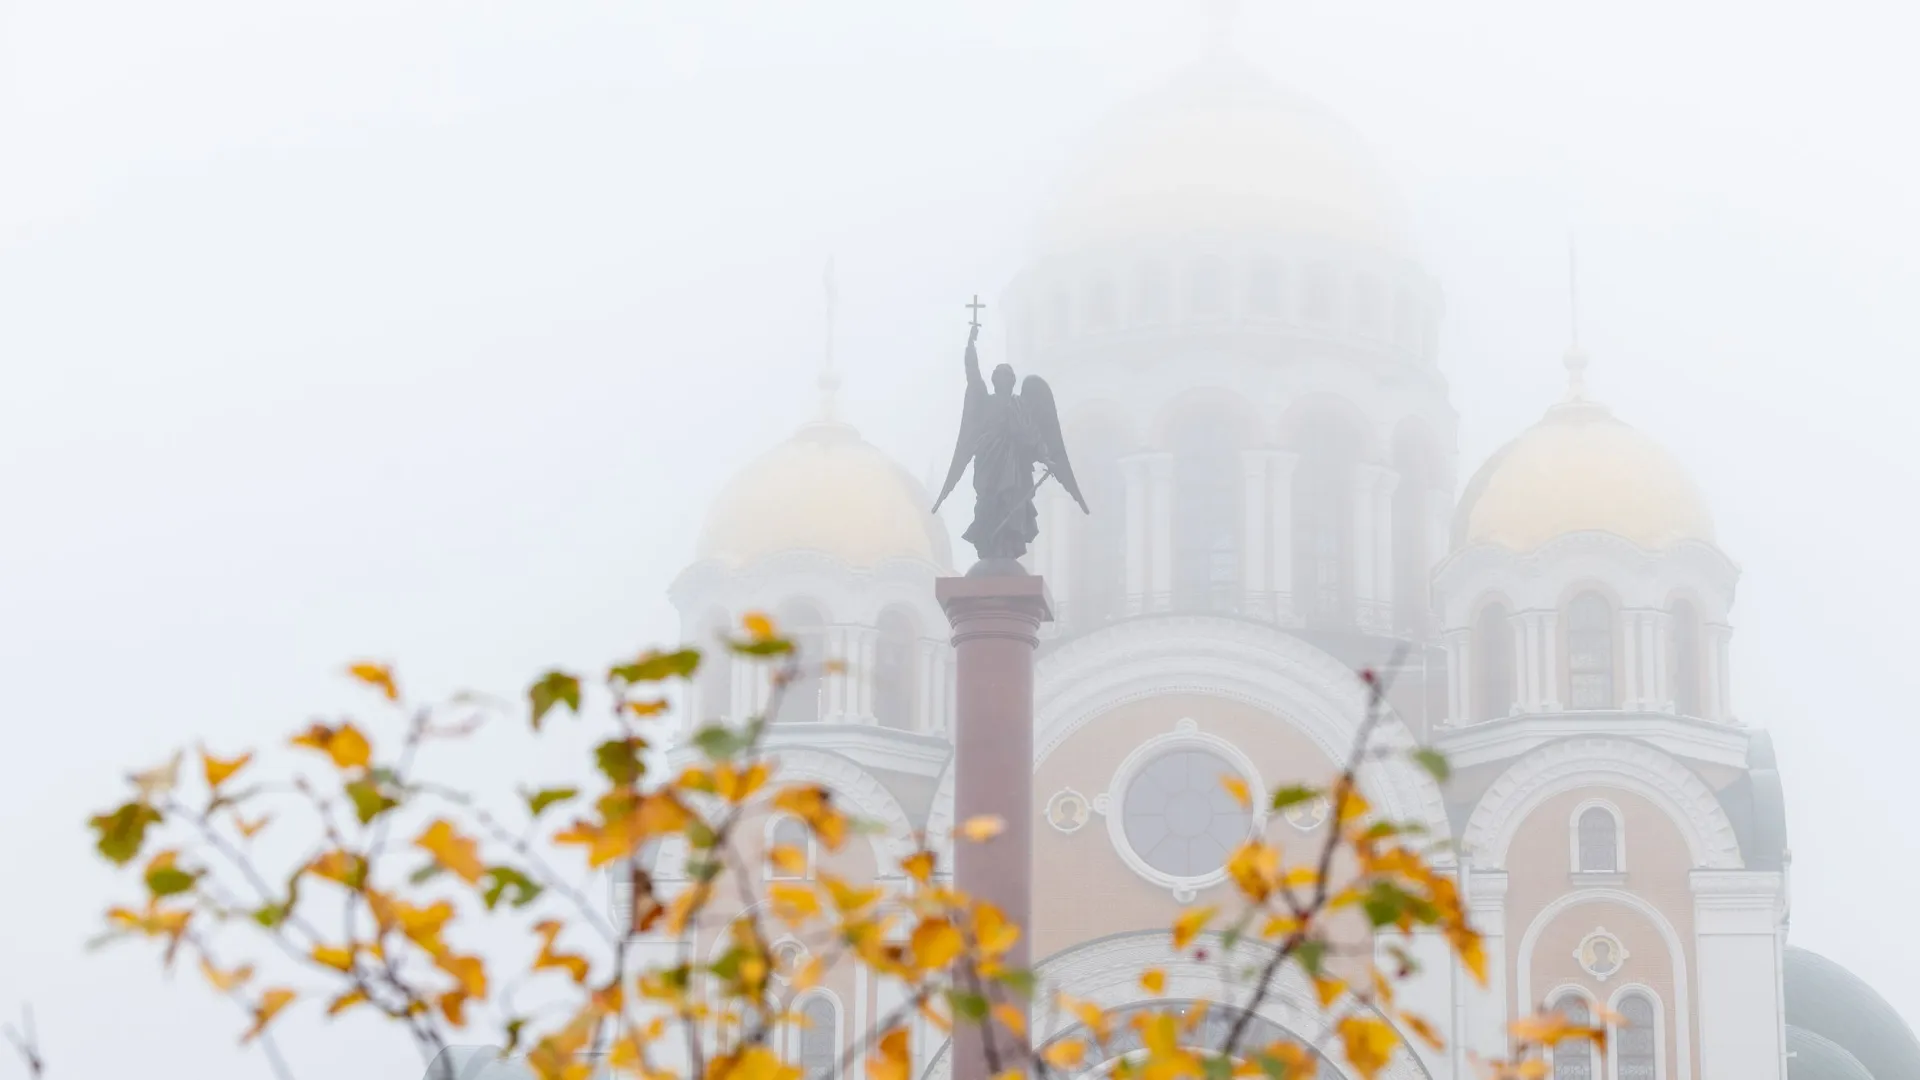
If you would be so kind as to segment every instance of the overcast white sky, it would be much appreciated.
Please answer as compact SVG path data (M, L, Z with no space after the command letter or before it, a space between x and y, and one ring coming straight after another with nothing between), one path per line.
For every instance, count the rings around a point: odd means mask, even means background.
M194 1069L205 1080L263 1076L261 1059L231 1047L240 1024L190 977L165 985L140 950L81 957L110 881L89 852L82 820L114 795L120 768L202 735L221 748L276 737L312 713L352 702L333 674L351 656L392 656L418 690L513 689L549 661L591 663L673 632L663 586L690 555L700 507L732 470L806 417L821 334L820 266L838 255L845 413L919 472L951 433L949 379L969 293L992 297L1013 275L1046 180L1104 109L1194 56L1204 31L1198 4L1170 0L758 3L741 0L326 0L0 0L0 662L10 737L0 759L0 1015L32 1001L55 1080ZM1909 1017L1920 1018L1920 945L1902 913L1920 886L1911 840L1919 733L1902 683L1920 649L1920 567L1913 558L1920 160L1910 4L1292 0L1245 5L1240 48L1353 122L1400 180L1449 303L1442 360L1463 416L1462 477L1556 396L1565 341L1564 238L1579 234L1593 391L1676 449L1712 496L1725 547L1745 568L1735 639L1736 701L1744 718L1776 733L1795 856L1793 939L1866 975ZM301 1076L417 1077L412 1053L369 1027L301 1018L283 1032Z

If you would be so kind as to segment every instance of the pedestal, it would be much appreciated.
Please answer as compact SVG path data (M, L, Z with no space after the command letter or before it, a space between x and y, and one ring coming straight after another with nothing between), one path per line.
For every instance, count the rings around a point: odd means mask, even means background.
M1006 964L1022 970L1031 967L1034 656L1040 625L1052 619L1051 602L1042 578L1021 573L977 573L936 581L936 596L952 625L956 655L955 774L955 821L991 814L1006 821L1004 833L983 845L955 839L955 887L971 896L995 904L1022 932ZM953 1049L952 1080L987 1080L993 1073L986 1059L981 1027L957 1028ZM995 1036L1004 1047L1011 1037Z

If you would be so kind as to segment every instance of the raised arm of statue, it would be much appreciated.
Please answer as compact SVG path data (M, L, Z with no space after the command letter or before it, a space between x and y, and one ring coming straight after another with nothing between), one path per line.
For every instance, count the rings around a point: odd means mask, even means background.
M971 327L965 351L965 367L969 390L976 388L984 389L985 383L980 371L976 345L979 328L978 325Z

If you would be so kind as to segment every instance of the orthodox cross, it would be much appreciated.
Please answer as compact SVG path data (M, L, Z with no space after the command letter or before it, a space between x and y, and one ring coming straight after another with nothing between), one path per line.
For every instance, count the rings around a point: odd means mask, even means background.
M974 294L972 302L965 306L970 310L972 315L970 326L972 328L980 328L979 316L979 312L984 309L986 305L979 301L978 295Z

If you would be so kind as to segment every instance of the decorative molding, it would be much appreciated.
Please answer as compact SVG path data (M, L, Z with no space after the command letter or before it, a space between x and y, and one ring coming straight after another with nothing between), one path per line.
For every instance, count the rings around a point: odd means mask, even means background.
M1056 792L1049 798L1044 810L1044 819L1057 831L1069 835L1077 832L1087 824L1094 812L1091 801L1077 790L1067 786Z
M1111 935L1068 948L1037 964L1035 973L1046 997L1062 992L1097 1005L1104 1011L1157 1001L1208 1001L1231 1005L1244 997L1244 988L1231 973L1259 964L1271 954L1264 946L1243 942L1228 954L1201 961L1169 953L1166 932L1158 929ZM1339 1044L1310 982L1296 965L1285 965L1277 977L1271 994L1254 1013L1307 1045L1330 1046ZM1406 1052L1397 1053L1380 1076L1387 1080L1432 1080L1409 1039ZM1040 1044L1072 1031L1079 1021L1061 1010L1036 1010L1034 1036ZM950 1044L942 1044L922 1074L923 1080L951 1080ZM1137 984L1140 971L1157 967L1167 975L1164 995L1145 997ZM1323 1060L1323 1075L1345 1079L1352 1076L1336 1051Z
M1264 807L1267 801L1265 786L1252 759L1230 741L1201 731L1197 722L1189 717L1178 720L1171 731L1143 740L1117 767L1096 809L1106 820L1109 837L1120 859L1141 878L1168 891L1182 904L1191 902L1200 890L1226 880L1225 864L1205 874L1193 876L1172 875L1150 865L1127 837L1123 812L1113 812L1113 802L1124 803L1127 789L1142 769L1166 753L1191 748L1221 756L1248 784L1252 798L1249 820L1249 835L1259 835L1266 826Z
M1674 756L1726 767L1746 768L1751 731L1735 723L1662 713L1619 711L1519 713L1496 719L1445 724L1436 730L1435 743L1457 770L1512 760L1551 742L1572 737L1605 735L1642 741Z
M1731 821L1711 790L1690 769L1657 749L1632 740L1599 737L1569 739L1543 746L1514 763L1485 791L1464 829L1464 848L1473 852L1479 865L1504 869L1508 850L1521 824L1546 800L1566 792L1592 787L1627 790L1650 800L1671 818L1686 841L1695 868L1730 870L1742 868L1743 862Z
M1692 1055L1689 996L1691 981L1684 944L1674 927L1657 907L1633 893L1617 889L1586 889L1560 895L1542 908L1523 933L1515 954L1515 999L1523 1010L1532 1008L1531 984L1533 955L1541 934L1560 914L1578 907L1597 904L1612 904L1631 909L1643 916L1655 927L1667 949L1674 987L1678 1062L1677 1080L1691 1080Z
M1218 617L1178 616L1118 623L1069 642L1041 660L1037 672L1035 753L1036 767L1080 729L1119 706L1156 697L1183 694L1241 702L1281 718L1303 733L1331 762L1345 761L1359 732L1366 707L1365 688L1349 667L1297 637L1269 626ZM1386 753L1362 766L1359 779L1363 794L1389 818L1421 822L1438 841L1453 835L1439 786L1406 756L1415 742L1400 718L1389 713L1375 732L1375 745Z
M1620 973L1631 954L1617 936L1601 927L1597 927L1582 938L1572 955L1588 975L1603 983ZM1603 944L1607 950L1604 956L1599 949Z

